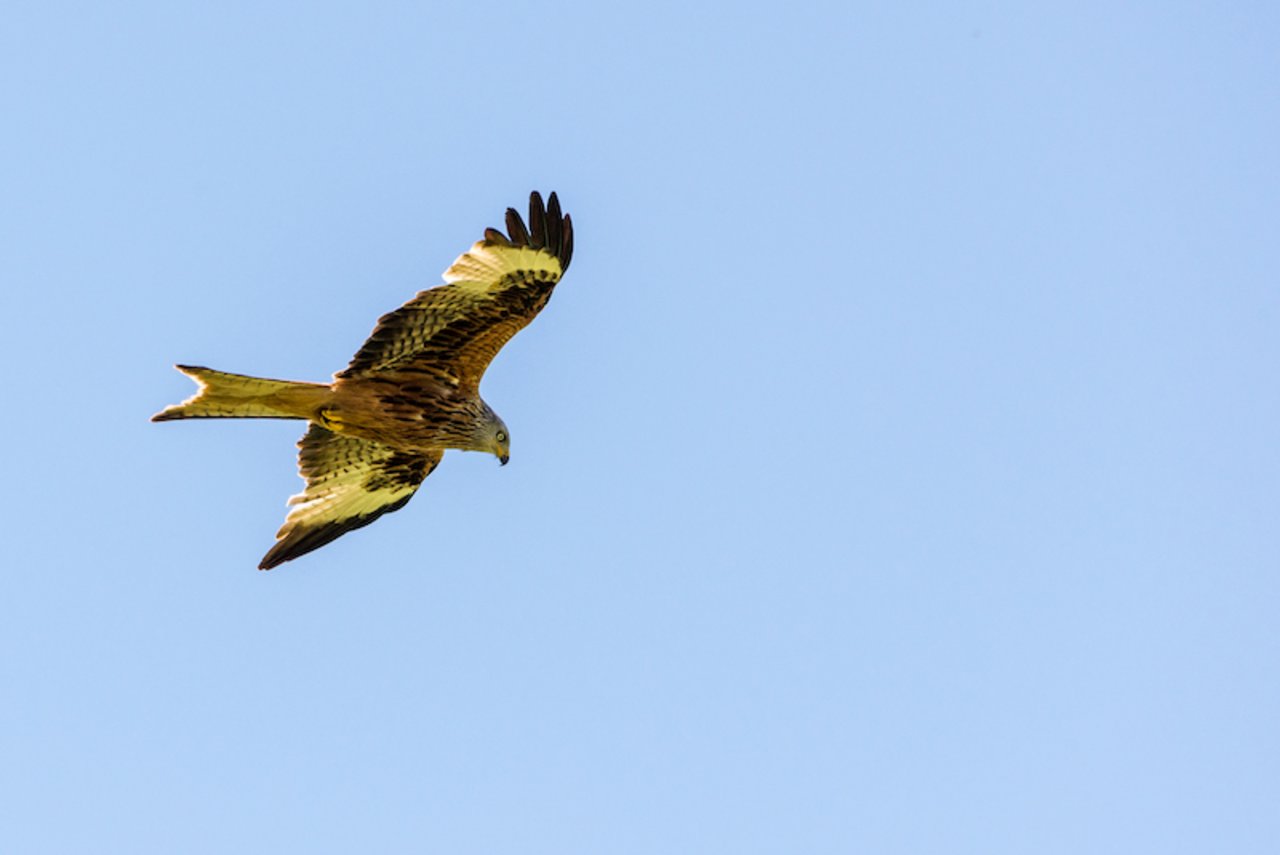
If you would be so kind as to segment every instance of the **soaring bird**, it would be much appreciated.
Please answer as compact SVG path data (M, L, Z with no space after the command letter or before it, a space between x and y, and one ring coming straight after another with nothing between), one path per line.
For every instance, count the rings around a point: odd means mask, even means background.
M570 263L573 246L572 222L552 192L545 206L537 191L530 195L528 228L515 208L506 210L507 234L491 228L444 272L442 285L421 292L398 309L380 318L373 332L348 365L329 384L265 379L185 365L175 366L198 383L196 395L153 416L153 422L195 418L279 418L308 420L309 427L299 443L299 469L306 488L288 501L291 508L273 546L258 565L264 571L323 546L342 535L403 507L441 460L446 449L490 452L507 464L511 437L505 423L479 395L480 379L497 352L544 307Z

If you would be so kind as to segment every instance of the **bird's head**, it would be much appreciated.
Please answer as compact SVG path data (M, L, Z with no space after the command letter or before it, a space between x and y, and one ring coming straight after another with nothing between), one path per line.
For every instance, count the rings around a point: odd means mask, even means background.
M482 400L475 400L474 405L474 416L464 445L459 446L467 450L491 453L498 458L501 464L505 465L509 460L510 433L501 418Z
M506 427L499 421L498 428L493 435L491 448L494 455L498 457L501 465L506 465L509 459L510 437Z

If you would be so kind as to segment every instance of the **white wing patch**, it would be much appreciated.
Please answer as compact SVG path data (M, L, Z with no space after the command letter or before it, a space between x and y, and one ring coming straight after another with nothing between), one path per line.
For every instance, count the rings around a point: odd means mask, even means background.
M450 285L464 290L487 291L504 284L512 278L531 279L554 282L559 280L563 272L560 261L548 251L521 246L504 246L482 241L474 244L470 250L458 257L443 275L444 281Z
M414 493L418 486L391 482L386 486L372 491L365 486L374 470L373 463L361 467L352 467L309 484L302 493L293 496L287 501L291 508L281 533L291 526L367 515Z

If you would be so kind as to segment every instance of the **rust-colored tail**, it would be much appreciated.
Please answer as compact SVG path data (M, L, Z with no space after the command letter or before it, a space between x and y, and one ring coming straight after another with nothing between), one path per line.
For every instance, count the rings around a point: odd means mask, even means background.
M319 411L329 399L330 387L326 384L265 379L216 371L202 367L178 365L177 369L195 380L199 387L196 394L182 403L168 407L151 418L152 422L194 418L282 418L316 420Z

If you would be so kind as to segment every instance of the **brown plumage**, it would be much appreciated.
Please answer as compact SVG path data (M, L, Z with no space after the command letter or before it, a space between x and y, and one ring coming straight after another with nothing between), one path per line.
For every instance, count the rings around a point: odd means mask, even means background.
M530 196L528 228L515 209L507 209L507 235L491 228L444 272L445 284L419 293L402 307L382 317L368 340L330 384L269 380L190 366L177 366L200 384L195 396L152 417L154 422L191 418L297 418L312 422L299 444L299 470L306 483L305 491L289 500L293 507L259 568L268 569L313 550L404 505L449 449L488 451L507 463L510 439L505 424L479 396L479 384L489 363L501 348L542 309L570 262L573 246L572 224L552 192L545 207L538 192Z

